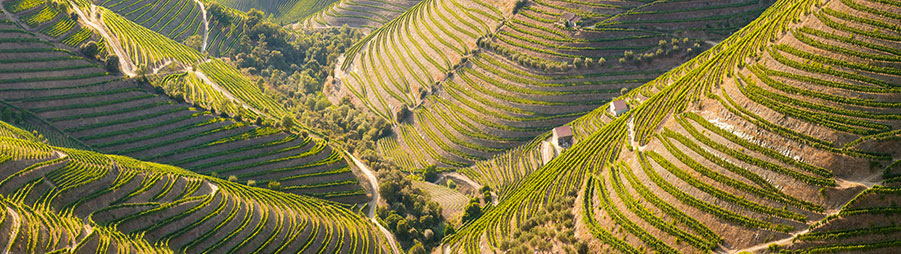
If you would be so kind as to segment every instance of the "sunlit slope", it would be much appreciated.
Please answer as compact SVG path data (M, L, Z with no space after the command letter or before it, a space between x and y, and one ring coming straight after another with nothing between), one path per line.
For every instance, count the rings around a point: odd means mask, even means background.
M419 2L418 0L344 0L337 1L302 20L300 23L303 27L312 28L340 27L346 25L353 28L361 28L373 30L401 15L408 9Z
M128 236L110 228L90 225L78 218L70 216L62 216L49 209L40 207L31 207L0 196L0 239L7 245L3 246L5 250L11 253L46 253L71 251L77 253L116 252L165 253L173 253L171 250L152 245L141 239L137 239L133 236Z
M134 75L142 74L147 75L159 74L161 70L167 74L176 73L193 73L197 79L184 81L180 80L168 80L175 82L183 82L177 85L183 87L195 85L207 92L207 96L191 96L186 93L177 94L188 100L201 99L192 103L205 106L209 109L234 115L240 115L245 119L253 119L257 118L279 120L291 113L284 107L234 67L218 59L209 59L209 56L159 33L105 8L95 6L87 10L81 10L97 18L92 19L106 34L104 41L111 46L109 51L119 56L123 63L122 70L125 74ZM231 29L225 30L211 29L205 40L207 52L215 55L216 50L229 50L235 46L240 36L233 34L238 29L244 29L243 14L229 9L221 9L229 14L228 18L219 19L212 21L213 25L226 22ZM166 91L173 95L176 91ZM156 83L158 87L166 84ZM196 82L191 85L184 82Z
M596 251L645 252L704 252L708 250L738 251L789 238L829 215L845 216L838 209L866 187L879 182L884 169L899 159L898 133L901 128L898 106L898 17L901 10L887 2L863 0L835 0L825 1L779 1L748 26L696 58L625 96L633 104L632 111L601 125L560 156L517 181L502 182L507 191L501 195L499 204L488 209L481 218L464 226L444 243L451 249L471 253L485 252L497 245L500 238L540 206L576 190L580 201L575 208L584 235L603 245Z
M553 128L567 123L607 103L613 98L654 78L692 57L737 28L710 26L705 22L692 22L698 19L724 23L746 24L757 15L731 16L721 14L737 12L760 14L770 3L765 1L748 0L731 2L707 1L654 2L650 3L631 1L612 3L598 2L544 1L529 2L498 29L481 38L473 54L462 59L448 78L439 81L430 94L423 93L421 105L415 108L409 123L396 126L398 135L380 141L382 150L408 169L423 167L430 164L459 167L469 166L512 148L522 145ZM636 13L653 13L665 10L678 18L662 25L646 20L660 17L644 17ZM561 20L568 14L576 15L580 20L566 26ZM380 72L370 72L391 78L391 65L383 65ZM601 115L588 123L609 122L611 116ZM577 138L590 132L576 127Z
M203 1L181 0L158 1L154 0L97 0L92 3L109 10L130 21L134 24L125 24L120 20L109 20L113 17L103 17L105 23L109 23L111 30L122 26L139 25L158 34L150 37L165 37L180 43L185 42L190 36L197 36L204 42L197 50L215 56L227 55L239 46L238 41L245 28L245 18L242 13L226 8L217 9L215 13L206 6ZM146 40L160 40L156 38L147 38ZM124 28L127 32L135 29Z
M9 25L0 34L0 38L28 38L28 43L2 43L6 50L0 53L0 70L12 70L0 74L0 99L41 119L52 127L97 150L151 161L171 164L204 174L217 174L224 179L234 174L241 183L251 180L264 187L269 181L279 181L284 191L315 196L348 203L366 202L365 193L340 153L328 146L325 140L286 133L269 127L262 127L217 116L157 94L150 88L108 73L102 68L67 51L54 49L53 44L46 43ZM239 86L240 77L217 79L217 83ZM216 67L217 61L201 64L201 69L216 71L225 67Z
M72 47L77 47L94 36L92 31L78 23L76 18L74 18L68 14L63 6L52 4L46 1L34 0L8 0L3 2L3 5L6 10L11 13L21 17L20 21L22 25L27 26L30 30L38 32L67 46Z
M890 187L877 186L862 193L842 208L838 214L830 217L818 223L808 232L798 236L792 241L779 244L788 246L777 248L800 252L813 253L856 252L889 253L896 252L901 246L901 241L898 240L901 235L901 228L895 224L901 217L901 208L897 205L901 191L898 187Z
M335 89L341 95L352 96L356 102L370 109L373 113L388 119L395 119L395 113L402 107L413 107L421 102L423 94L433 89L432 84L447 77L445 73L475 48L477 39L487 33L501 21L504 13L500 8L510 9L507 2L497 6L480 1L429 0L420 2L401 15L371 33L348 50L336 76L340 81Z
M98 0L93 3L120 14L138 24L167 37L177 41L183 41L188 37L194 35L202 35L206 32L204 22L203 6L198 2L187 0L155 1Z
M242 11L248 11L252 9L260 10L268 14L272 14L273 18L276 22L285 24L297 22L330 5L337 0L265 0L261 1L239 0L212 0L227 6Z
M6 137L1 137L0 156L4 159L0 165L0 194L21 204L46 209L88 222L96 230L116 230L107 235L100 231L96 237L121 237L115 241L147 247L143 241L174 252L306 252L379 253L386 252L385 243L372 224L358 213L346 209L334 203L317 199L246 186L195 174L173 166L138 161L130 158L49 146L36 142ZM130 241L122 235L142 238L137 241ZM23 222L11 218L8 223Z

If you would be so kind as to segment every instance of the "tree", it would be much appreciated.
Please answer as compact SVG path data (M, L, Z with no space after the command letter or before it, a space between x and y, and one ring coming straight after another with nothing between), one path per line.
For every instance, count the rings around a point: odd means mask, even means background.
M199 34L195 34L188 37L183 41L184 44L189 47L197 50L201 52L203 44L203 40L202 38Z
M573 66L576 68L578 68L582 66L584 62L584 59L580 57L575 57L573 60Z
M447 187L452 189L456 189L456 184L453 180L449 179L447 179Z
M10 108L6 107L8 108L3 108L2 113L2 120L8 122L13 120L13 113Z
M97 55L99 51L99 47L95 41L89 41L81 46L80 49L83 54L87 57L92 59L96 59L96 55Z
M389 228L396 228L397 225L399 221L403 220L403 218L399 215L395 213L391 212L391 213L385 220L386 223Z
M449 224L446 224L443 232L443 236L447 236L451 235L455 233L455 229L454 229L453 225Z
M398 221L396 226L395 229L395 234L401 235L405 235L409 233L410 227L409 223L404 219L402 219Z
M422 242L416 241L416 243L412 246L408 252L410 254L426 254L428 253L423 246Z
M405 106L401 106L396 113L396 118L399 123L404 121L408 116L411 113L409 109Z
M490 203L492 199L490 186L486 185L482 187L479 190L482 196L483 201L486 203Z
M513 11L514 15L516 13L524 7L527 3L527 1L523 0L517 0L514 6Z
M238 181L238 177L234 175L230 175L228 178L228 181L232 182L236 182Z
M465 208L464 213L462 216L461 221L464 223L468 222L477 218L481 216L481 207L480 207L478 199L473 198L470 202Z
M589 247L586 243L582 242L577 242L575 245L576 249L578 254L586 254L590 252Z
M254 186L256 185L256 181L254 180L248 180L246 184L246 185L250 186Z
M437 166L435 165L429 165L424 169L423 176L426 181L432 182L436 180L438 175L437 174Z
M428 242L430 242L432 241L434 237L434 233L433 230L429 229L425 229L422 234L424 240Z
M293 115L291 115L289 114L282 117L281 121L281 125L286 129L290 129L294 127L295 122Z
M274 190L279 190L281 189L281 185L280 182L276 181L270 181L268 184L268 188Z

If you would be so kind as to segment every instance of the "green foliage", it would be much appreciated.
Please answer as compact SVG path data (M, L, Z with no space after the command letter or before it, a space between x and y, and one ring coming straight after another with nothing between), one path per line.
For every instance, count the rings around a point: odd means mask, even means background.
M413 187L410 178L396 169L380 169L379 174L379 190L382 197L389 206L377 208L377 216L387 223L386 227L399 237L402 246L408 248L419 242L424 249L430 250L439 244L442 236L435 236L433 232L442 232L446 231L444 219L441 213L441 207L435 202L430 200L428 196L421 190Z
M429 182L433 182L437 180L438 174L436 165L430 165L423 169L423 176L424 180Z
M466 206L464 209L464 212L461 218L461 223L465 224L480 217L482 213L482 209L481 207L478 199L472 199Z

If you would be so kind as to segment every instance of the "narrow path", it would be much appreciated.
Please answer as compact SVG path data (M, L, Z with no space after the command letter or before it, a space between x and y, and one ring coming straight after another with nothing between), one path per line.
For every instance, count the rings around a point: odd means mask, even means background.
M392 249L393 253L404 253L397 249L397 244L393 235L376 220L375 213L378 204L381 199L377 178L373 170L359 160L354 155L342 150L346 156L351 159L357 168L359 168L366 177L371 187L372 192L372 198L368 204L369 210L367 214L372 223L376 225L389 242Z
M17 238L18 235L21 222L21 219L18 213L14 210L8 207L6 207L7 212L10 217L12 218L13 226L13 231L10 235L9 240L5 249L5 254L10 254L11 249L15 238Z
M202 71L192 70L196 76L206 83L207 83L215 90L221 93L227 98L239 104L245 108L254 112L262 116L269 116L266 114L264 114L255 108L245 103L244 101L237 98L227 90L223 88L214 82L205 75Z
M483 186L480 183L476 182L465 175L457 172L450 172L445 174L446 177L451 177L459 179L463 181L467 184L471 186L476 190L477 190Z
M741 253L745 252L750 253L755 253L758 251L765 249L772 244L783 245L792 241L796 236L809 232L810 229L807 229L793 233L788 237L778 240L767 242L760 243L760 244L743 249L737 250L730 250L726 253Z
M78 15L83 24L86 24L92 27L94 31L100 34L107 42L105 45L107 48L112 49L114 54L118 56L120 64L120 71L129 76L135 76L135 66L126 52L122 47L117 37L111 35L111 33L106 29L106 25L103 23L102 18L97 18L96 15L101 10L95 4L90 4L91 12L89 13L75 6L70 6Z
M788 237L781 239L768 242L764 242L753 246L738 250L727 250L727 253L740 253L745 252L752 253L763 250L772 244L783 245L789 243L797 236L809 232L810 228L809 227L804 230L795 232ZM855 185L862 185L870 188L877 183L871 180L878 178L882 174L876 174L858 182L839 179L837 183L840 188L849 188ZM853 200L858 195L852 195L851 198L839 205L837 209L833 209L828 213L826 213L824 218L828 218L833 215L838 214L845 205Z
M203 41L201 51L201 53L205 53L207 48L209 31L209 20L207 16L207 9L203 3L204 2L197 0L193 0L200 6L201 10L204 24Z

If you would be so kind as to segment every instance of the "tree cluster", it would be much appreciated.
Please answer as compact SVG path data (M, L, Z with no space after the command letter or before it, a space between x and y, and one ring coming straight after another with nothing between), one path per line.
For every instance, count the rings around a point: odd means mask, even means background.
M700 42L691 40L688 38L677 39L679 38L673 38L669 40L659 40L657 47L653 47L642 53L636 53L631 50L624 51L623 56L619 60L620 64L631 63L637 64L646 63L650 63L653 59L676 54L683 54L690 55L694 53L699 53L701 47Z
M572 211L575 199L575 192L563 198L551 201L518 225L509 237L500 241L499 248L510 254L541 253L572 253L585 254L590 252L588 245L576 238L574 231L575 219Z
M109 72L114 73L119 72L119 60L118 56L111 54L105 54L105 57L100 50L98 43L94 41L88 41L87 43L80 45L79 49L86 58L95 60L103 62L105 67Z
M413 187L410 179L404 174L398 170L384 170L379 173L379 192L388 205L387 207L379 207L377 211L378 215L384 222L384 226L394 233L405 248L410 248L410 252L428 251L439 244L447 229L445 225L441 207L433 201L421 190Z

